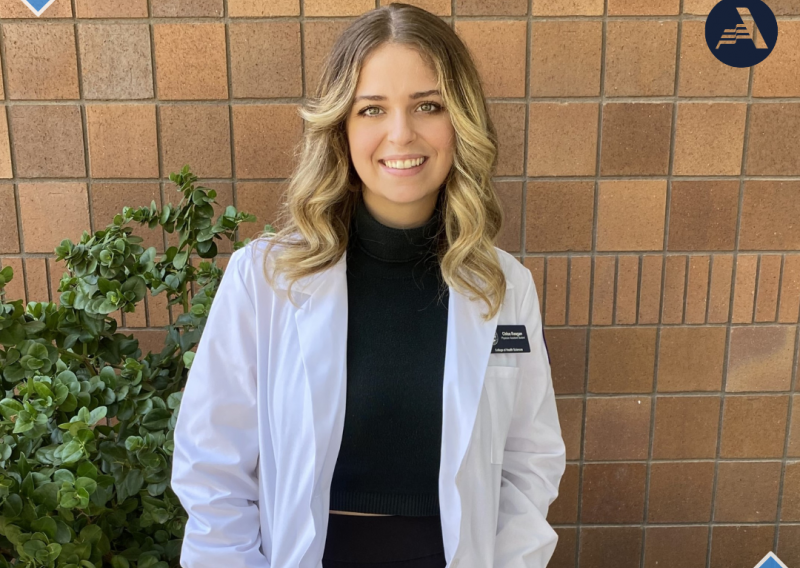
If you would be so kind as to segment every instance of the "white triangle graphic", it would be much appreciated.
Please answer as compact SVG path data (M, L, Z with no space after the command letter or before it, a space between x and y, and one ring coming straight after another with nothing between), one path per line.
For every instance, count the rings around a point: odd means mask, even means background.
M770 551L754 568L759 568L763 565L770 559L774 560L782 568L788 568L774 553Z
M23 3L38 17L53 4L56 0L49 0L42 8L38 10L32 6L28 0L22 0Z

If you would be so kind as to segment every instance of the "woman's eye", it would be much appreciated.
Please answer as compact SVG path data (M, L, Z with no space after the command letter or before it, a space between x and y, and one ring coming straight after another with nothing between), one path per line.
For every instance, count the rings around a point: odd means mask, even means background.
M424 102L420 104L420 108L427 106L432 107L431 110L424 111L425 113L430 114L435 114L439 112L443 107L437 103L433 102ZM377 116L379 113L371 113L368 111L375 110L377 111L382 110L378 107L371 106L363 109L358 113L359 115L370 116Z

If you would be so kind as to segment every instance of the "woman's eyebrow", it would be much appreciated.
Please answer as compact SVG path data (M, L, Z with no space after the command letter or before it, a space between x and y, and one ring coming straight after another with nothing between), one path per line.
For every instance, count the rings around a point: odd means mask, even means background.
M434 90L423 91L414 93L409 96L410 99L414 100L432 95L442 95L438 89L432 89ZM386 100L386 97L381 95L361 95L354 98L354 103L362 100L366 100L379 101Z

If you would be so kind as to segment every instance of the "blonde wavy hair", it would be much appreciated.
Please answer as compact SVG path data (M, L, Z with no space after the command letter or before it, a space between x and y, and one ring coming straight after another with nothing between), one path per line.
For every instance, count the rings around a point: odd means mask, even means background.
M490 311L482 317L488 320L498 312L505 296L506 281L495 248L495 240L504 219L500 202L491 181L497 160L497 135L489 115L478 72L468 50L454 31L439 17L424 10L404 3L393 3L370 11L357 18L338 38L327 58L314 96L306 99L299 109L305 125L302 142L295 149L296 166L280 206L275 226L284 227L278 231L263 231L255 240L268 240L263 266L264 276L274 288L276 274L282 274L292 285L296 280L332 267L347 250L350 223L359 198L360 180L351 162L344 121L351 110L362 65L373 50L385 43L396 43L415 48L436 73L441 94L455 130L454 164L440 190L437 206L441 212L441 225L437 242L437 256L444 282L470 298L485 301ZM274 257L274 275L267 270L269 252L277 244L281 248Z

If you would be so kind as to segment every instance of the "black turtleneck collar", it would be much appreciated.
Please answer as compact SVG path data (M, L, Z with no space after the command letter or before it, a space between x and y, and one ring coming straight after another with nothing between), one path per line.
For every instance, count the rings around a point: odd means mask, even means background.
M435 238L439 229L440 211L438 203L432 215L424 225L414 228L402 229L386 226L372 216L360 195L354 217L353 230L354 239L367 254L377 259L388 262L403 262L419 259L429 253L435 254Z

